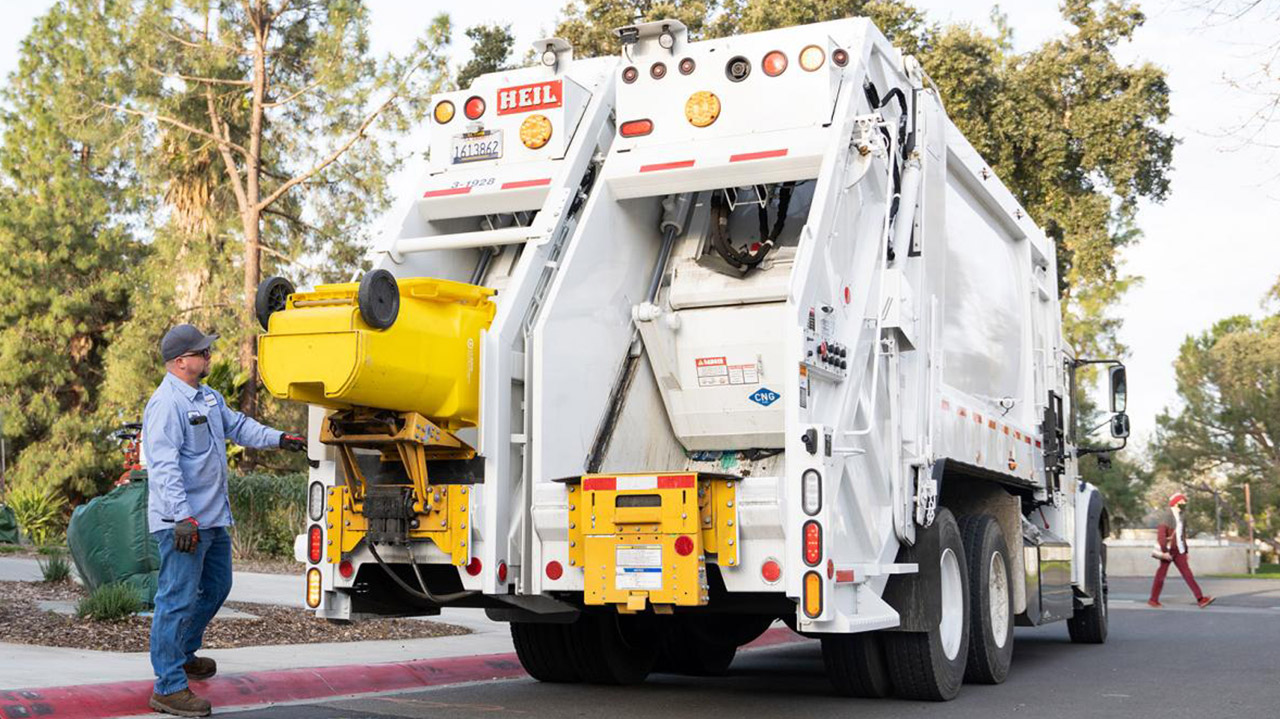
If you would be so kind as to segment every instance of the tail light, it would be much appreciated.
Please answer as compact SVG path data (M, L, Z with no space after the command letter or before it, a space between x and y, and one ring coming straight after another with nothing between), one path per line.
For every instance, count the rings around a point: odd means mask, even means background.
M653 79L661 79L666 76L667 70L666 65L661 62L655 62L650 69L650 74Z
M307 573L306 600L308 607L312 608L316 608L320 605L321 599L321 574L319 570L315 568L311 568Z
M533 114L525 118L519 129L519 135L522 142L528 149L534 150L539 149L546 145L552 135L552 123L545 115Z
M820 576L817 572L811 571L805 574L803 585L803 609L806 616L812 619L821 615L823 600L822 594L823 590L823 584Z
M832 60L835 65L843 67L847 64L849 57L847 50L840 48L842 49L837 49L832 52Z
M696 67L696 62L691 58L686 57L679 62L678 68L682 75L688 75L692 73Z
M563 575L563 566L559 561L552 560L546 564L545 572L548 579L555 580L559 580Z
M638 70L633 65L623 69L622 76L623 81L628 84L633 83L638 79Z
M688 556L694 551L694 542L692 538L686 535L682 535L675 540L674 544L674 548L677 554L681 556Z
M651 133L653 129L653 124L651 120L645 119L624 122L619 129L620 135L624 137L635 137L647 135Z
M804 561L809 566L817 566L821 559L822 553L822 530L820 524L815 520L809 520L804 525L803 529Z
M809 45L803 49L799 57L800 66L803 70L811 72L820 68L825 60L825 53L823 49L816 45Z
M323 552L323 534L320 526L314 524L309 528L308 555L309 561L314 564L320 562Z
M324 486L319 482L314 482L310 484L308 495L308 513L311 520L316 521L320 521L324 514Z
M486 107L483 99L477 96L473 96L467 100L464 106L464 113L468 119L475 120L483 115Z
M434 109L433 115L437 123L441 124L445 124L451 121L455 115L455 108L452 102L445 100L437 104Z
M783 52L775 50L770 52L764 56L762 63L762 68L765 74L771 77L775 77L781 74L787 69L788 63L787 57Z

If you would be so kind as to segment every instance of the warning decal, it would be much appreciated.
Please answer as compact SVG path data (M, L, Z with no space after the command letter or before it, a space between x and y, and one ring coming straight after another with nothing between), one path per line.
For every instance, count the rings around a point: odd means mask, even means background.
M732 385L747 384L759 384L760 380L757 365L753 364L743 364L729 365L728 369L729 383Z
M729 372L725 357L704 357L695 359L697 371L698 385L702 387L721 386L729 385Z

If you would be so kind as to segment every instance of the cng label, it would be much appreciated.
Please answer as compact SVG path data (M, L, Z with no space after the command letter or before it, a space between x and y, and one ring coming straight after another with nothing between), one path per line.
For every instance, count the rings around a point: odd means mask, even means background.
M750 395L749 399L763 406L768 406L775 402L781 395L765 387L761 387Z

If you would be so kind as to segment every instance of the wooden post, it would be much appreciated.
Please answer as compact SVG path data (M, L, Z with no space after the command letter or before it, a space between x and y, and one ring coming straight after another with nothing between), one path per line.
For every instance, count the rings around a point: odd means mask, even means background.
M1255 574L1255 569L1254 555L1255 551L1254 526L1254 520L1251 508L1251 496L1250 483L1246 482L1244 488L1245 506L1249 533L1248 574Z

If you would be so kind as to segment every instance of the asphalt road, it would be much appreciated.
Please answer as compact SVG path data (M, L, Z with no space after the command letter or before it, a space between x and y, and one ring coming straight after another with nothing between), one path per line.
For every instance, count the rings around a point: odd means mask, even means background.
M1280 718L1280 594L1273 585L1254 582L1215 582L1209 589L1218 593L1219 603L1203 611L1192 606L1185 587L1169 582L1163 610L1153 610L1138 601L1150 583L1146 580L1114 580L1110 642L1101 646L1072 645L1063 624L1017 630L1013 667L1008 682L999 686L968 685L954 702L937 704L889 700L851 700L834 695L825 677L818 643L810 641L740 653L728 677L712 679L655 674L639 688L541 684L530 679L476 683L435 689L219 714L246 719L381 719L385 717L490 717L508 715L543 717L695 717L717 716L860 717L944 716L949 718L1052 717Z

